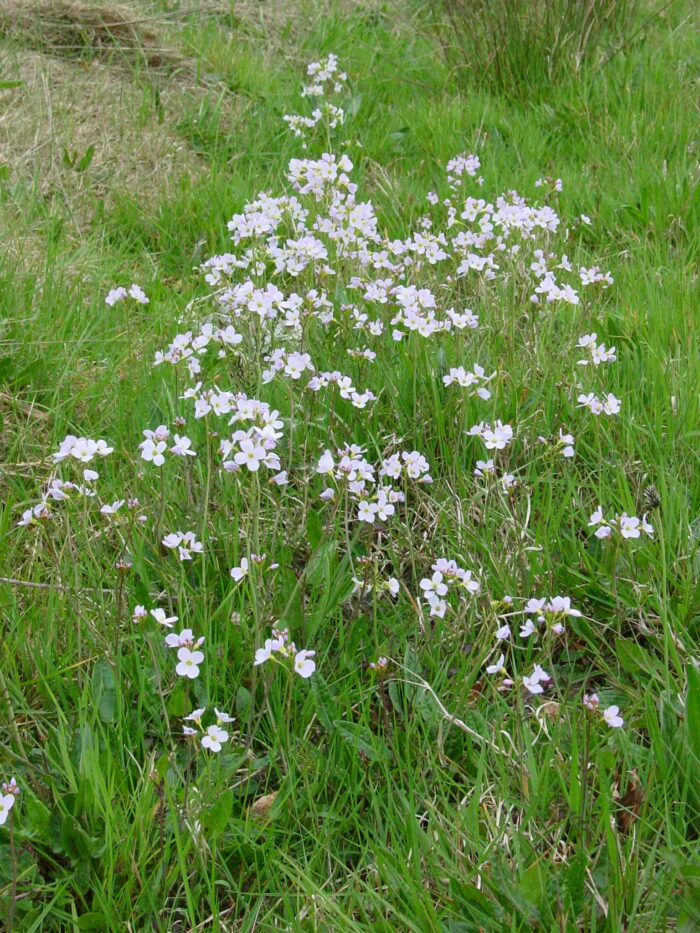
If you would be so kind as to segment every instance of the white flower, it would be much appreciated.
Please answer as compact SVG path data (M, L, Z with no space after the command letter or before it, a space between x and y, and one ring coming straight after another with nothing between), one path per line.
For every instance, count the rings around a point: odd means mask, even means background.
M546 611L557 614L561 614L573 617L581 617L581 612L571 607L571 599L568 597L555 596L551 600L545 607Z
M181 647L178 651L178 663L176 667L176 673L181 676L193 679L197 678L199 674L199 665L204 661L204 654L197 650L193 651L186 647Z
M400 585L398 579L391 577L386 582L386 589L390 594L391 596L396 597L400 590Z
M316 668L316 664L312 659L315 655L316 651L302 650L296 654L294 661L294 669L304 679L308 678L312 675Z
M447 604L445 600L432 596L429 598L430 614L431 617L444 618L447 610Z
M486 448L499 450L504 449L507 444L512 440L513 434L513 428L509 425L504 425L498 420L492 429L490 428L485 429L482 435Z
M114 514L124 505L125 501L124 499L115 501L111 504L105 504L99 509L102 514L110 515Z
M196 452L191 449L191 441L188 437L175 434L174 437L174 445L169 450L174 454L180 456L196 456Z
M545 607L546 602L545 598L540 599L530 598L526 604L524 611L530 614L536 614L539 621L543 621L544 618L542 612Z
M258 470L261 462L267 458L267 452L263 447L248 439L240 441L240 451L234 455L234 462L240 466L245 465L252 473Z
M141 455L144 460L151 462L156 466L161 466L164 462L164 458L163 454L167 446L165 441L155 441L151 438L148 438L139 445L141 450Z
M621 405L621 401L612 394L608 394L603 400L603 411L608 415L620 413Z
M280 651L284 648L285 640L282 638L265 639L264 647L257 649L255 653L254 666L257 666L269 660L274 652Z
M358 514L357 516L359 520L371 523L374 522L378 507L376 503L372 503L367 500L362 500L359 505L358 510Z
M168 628L172 628L173 624L178 621L178 616L167 617L165 612L162 608L150 609L150 613L156 622ZM142 607L137 607L137 610L144 608Z
M548 681L551 679L547 673L539 665L535 664L532 672L529 676L523 677L523 686L532 694L539 694L543 692L542 681Z
M506 624L498 628L495 634L496 639L499 641L508 640L511 636L511 631L509 626L510 625Z
M628 516L624 511L617 521L618 528L623 538L639 538L641 534L640 527L640 519L633 516Z
M244 557L241 560L240 565L231 569L230 574L233 579L238 582L248 574L249 570L249 564L248 559Z
M136 605L132 613L132 619L135 624L138 624L144 620L148 615L147 611L143 605Z
M602 712L603 718L609 727L614 728L620 727L624 724L624 720L619 714L619 707L616 705L612 705Z
M431 598L444 596L448 591L448 587L443 581L443 575L440 571L436 571L431 578L425 578L420 581L420 587L424 593L424 597L430 601Z
M604 521L602 506L600 506L591 514L589 522L589 527L599 524Z
M334 468L334 460L330 450L325 450L318 462L316 469L316 473L322 474L331 473Z
M201 741L202 747L206 748L213 752L221 752L222 744L228 740L229 736L228 732L220 728L218 724L208 726Z
M127 290L123 287L118 287L109 291L105 299L105 303L109 306L112 306L119 301L127 297Z
M235 721L235 717L232 717L225 713L220 711L215 707L214 709L217 720L217 725L227 724Z
M192 630L188 628L183 630L178 634L172 633L166 636L165 643L168 647L175 648L180 648L184 647L191 648L198 648L203 642L205 638L201 637L195 642Z
M13 793L9 793L0 795L0 825L3 825L7 821L10 812L15 803L16 798Z
M149 299L145 294L142 288L133 282L128 291L128 295L133 299L139 303L145 305L149 303Z
M491 674L506 673L505 666L504 668L505 657L503 653L501 653L498 658L496 662L486 667L486 673Z

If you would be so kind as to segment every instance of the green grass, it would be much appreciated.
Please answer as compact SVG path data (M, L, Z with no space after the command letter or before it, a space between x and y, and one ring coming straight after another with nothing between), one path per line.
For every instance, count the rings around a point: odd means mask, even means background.
M7 232L0 260L0 514L1 780L17 777L21 797L0 832L0 903L12 930L589 931L693 931L700 925L699 794L700 677L697 671L700 611L700 361L697 350L697 41L689 8L678 2L597 75L591 72L528 103L458 86L410 4L313 4L164 17L172 4L141 4L163 20L166 38L194 67L185 77L165 77L134 66L123 91L143 132L168 133L187 155L166 177L102 180L101 152L80 172L66 163L43 185L41 154L0 173L0 214ZM323 286L337 311L335 324L309 326L304 345L319 370L340 369L380 398L361 412L328 391L313 395L290 381L261 382L261 334L240 324L244 351L205 370L204 382L262 399L281 412L287 488L219 473L212 431L225 423L196 421L182 395L187 373L150 363L177 333L211 316L210 289L192 267L232 247L225 223L260 191L282 194L289 158L320 155L327 143L302 152L280 118L300 109L303 64L331 52L348 73L347 123L328 151L349 151L361 196L374 202L383 236L406 237L426 210L426 191L446 192L443 165L459 151L479 152L488 199L510 189L539 198L533 181L548 174L564 181L554 204L565 226L583 212L593 221L552 249L613 273L614 287L586 295L580 306L533 309L524 268L489 285L470 278L451 299L479 313L479 329L398 343L353 331L339 306L359 298L345 287L352 264L339 262L340 275L274 279L285 293ZM322 504L315 466L323 449L363 443L372 462L395 450L419 450L428 460L434 484L415 487L383 530L344 519L344 505ZM543 697L498 689L486 673L505 594L517 599L565 594L582 613L554 643L515 642L507 663L523 674L540 662L554 678ZM54 475L78 475L75 464L54 465L50 457L67 433L107 439L116 452L97 463L99 500L139 497L147 525L100 516L93 501L57 503L46 527L15 526ZM185 689L153 623L131 624L138 603L164 608L206 639L202 676ZM418 611L419 583L438 556L453 558L480 579L481 593L438 620ZM520 479L512 497L484 489L472 473L484 446L462 430L497 417L515 427L517 439L498 461ZM658 490L653 541L598 542L586 524L594 507L641 516L648 486ZM138 458L142 432L182 415L199 456L158 469ZM307 681L251 660L273 625L287 626L297 646L316 649L317 672ZM236 715L232 739L216 757L182 741L180 717L199 705ZM488 403L441 384L450 365L498 370ZM350 595L358 556L373 556L373 573L402 582L397 600ZM188 565L163 552L156 532L194 529L205 550ZM594 330L619 358L594 372L577 366L577 338ZM576 406L579 385L623 399L621 415L598 419ZM265 551L281 568L235 585L228 572L245 556ZM619 704L626 724L615 731L583 711L582 694L596 690L604 706ZM576 458L542 457L537 435L555 436L561 426L575 435ZM103 304L110 287L142 284L151 304ZM2 45L3 79L12 80L23 58L16 37ZM0 91L4 122L20 114L22 90ZM378 352L374 364L351 360L345 349L368 344ZM441 296L440 266L419 276ZM367 667L382 654L392 659L384 678ZM126 575L114 568L125 552L134 563ZM101 118L112 133L117 117L106 108Z

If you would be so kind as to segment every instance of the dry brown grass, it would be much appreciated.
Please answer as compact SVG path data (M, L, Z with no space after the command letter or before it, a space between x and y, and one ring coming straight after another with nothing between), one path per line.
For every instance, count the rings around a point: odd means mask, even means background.
M201 160L171 128L182 108L182 95L190 92L185 85L173 81L159 90L159 103L163 119L138 119L147 89L135 83L131 74L96 59L85 63L60 59L30 50L5 63L4 76L21 82L20 87L0 93L0 163L8 166L10 198L4 201L3 212L21 212L24 198L40 198L67 217L78 238L88 216L93 212L96 199L110 199L114 192L131 192L144 201L164 196L174 177L198 169ZM82 172L71 164L86 154L94 146L89 166Z
M232 48L241 43L265 40L265 54L276 54L291 23L299 25L299 0L240 0L233 9L227 0L185 0L168 14L147 0L130 0L114 3L102 0L0 0L0 74L3 80L18 81L20 86L0 92L0 222L7 232L2 247L28 272L46 251L46 233L26 218L37 210L56 221L77 245L84 241L101 200L108 206L115 197L125 194L136 196L145 209L163 202L182 178L207 170L206 154L194 151L177 128L184 115L196 111L199 102L213 91L224 126L234 124L242 100L216 85L216 74L225 71ZM202 26L213 19L221 26L219 42L203 42L203 55L181 27ZM90 153L89 164L80 171L80 159Z
M67 58L101 56L122 57L131 62L138 61L155 68L180 66L182 62L174 50L166 48L155 18L146 16L138 8L119 3L90 3L83 0L0 0L0 34L20 44L45 53Z
M5 166L5 188L0 203L0 224L11 233L2 244L27 270L46 249L44 234L22 222L26 203L45 202L47 214L59 218L74 241L80 242L100 200L108 203L118 193L136 195L142 204L157 204L183 175L192 175L203 170L203 155L194 152L175 129L185 110L208 92L180 52L165 46L176 35L171 19L150 15L145 5L86 3L81 0L0 0L0 61L3 80L19 81L18 87L0 92L0 166ZM80 171L80 159L90 151L89 165ZM231 111L238 106L233 97L225 106Z

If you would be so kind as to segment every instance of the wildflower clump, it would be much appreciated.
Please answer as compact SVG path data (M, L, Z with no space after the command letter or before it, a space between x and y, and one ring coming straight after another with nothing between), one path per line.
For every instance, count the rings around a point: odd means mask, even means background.
M681 671L686 647L667 619L670 593L662 532L661 499L633 448L641 416L633 394L619 387L632 352L612 326L613 275L588 252L587 215L569 216L562 179L546 176L516 191L494 175L496 162L484 138L431 169L430 187L393 216L378 167L355 138L349 79L331 54L309 66L301 110L282 118L295 153L274 186L231 201L222 252L197 262L190 301L176 299L156 331L130 345L130 367L143 369L150 391L133 402L128 436L119 436L108 421L58 424L41 452L40 476L12 518L32 586L66 602L62 636L78 655L58 671L81 686L76 695L95 720L59 749L76 773L53 797L76 807L60 846L93 804L83 773L117 754L142 797L130 813L154 814L154 850L206 867L211 889L233 889L231 864L247 886L256 844L246 820L257 795L279 794L281 821L293 815L294 831L275 837L287 846L334 829L331 803L348 788L373 789L404 768L419 808L416 862L432 857L440 827L470 808L491 836L487 855L473 870L490 883L504 867L485 863L516 850L505 843L506 824L524 828L537 784L550 796L553 826L532 842L574 869L557 890L580 883L573 857L586 833L591 741L603 745L594 793L605 794L618 750L645 748L626 673L633 671L661 684L672 666ZM181 913L176 923L205 924L168 864L157 874L160 900ZM141 288L109 290L105 301L130 313L149 301ZM449 783L449 821L433 800L434 781ZM668 688L665 728L686 713ZM0 826L7 821L17 795L3 786ZM311 908L306 902L284 923L302 926ZM607 877L608 863L591 866L591 885ZM26 761L42 762L43 732ZM665 668L646 663L662 644ZM53 690L44 670L31 689ZM78 835L91 860L98 846ZM463 907L450 887L450 912ZM143 734L131 743L128 731L137 723ZM487 922L509 925L494 909Z

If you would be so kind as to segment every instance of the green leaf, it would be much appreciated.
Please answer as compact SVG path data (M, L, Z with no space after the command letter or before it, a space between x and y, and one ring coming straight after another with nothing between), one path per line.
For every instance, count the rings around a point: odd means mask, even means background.
M385 744L378 739L370 730L360 724L335 719L333 726L340 736L362 756L371 761L378 761L386 758L388 751Z
M524 895L528 902L538 907L542 904L545 898L545 878L540 863L534 862L522 872L518 885L520 892Z
M340 718L340 713L334 697L330 688L325 680L317 671L311 681L311 691L316 704L316 711L320 722L328 732L334 732L334 721Z
M224 830L231 817L234 797L232 789L227 789L217 797L212 806L205 812L203 820L207 828L209 835L216 836L221 834Z
M101 659L95 665L92 676L92 690L95 703L98 709L101 720L106 723L114 723L116 716L116 692L114 674L111 666L107 660Z
M22 819L23 823L31 828L36 834L43 837L48 831L50 812L44 803L30 793L26 793L23 800Z
M450 883L451 892L462 916L474 922L485 923L494 919L496 912L496 907L483 892L471 884L452 879ZM451 926L450 929L456 931L461 929L457 926ZM473 925L466 928L472 933ZM488 930L492 930L493 926L489 925Z
M310 586L315 587L319 587L324 583L328 586L330 579L330 572L332 556L337 549L338 545L336 541L325 541L317 548L311 557L307 565L305 576Z
M237 690L235 703L236 709L236 714L239 720L243 720L247 717L251 701L251 692L245 687L241 685Z
M685 708L688 743L693 755L700 761L700 673L693 663L688 663L687 674L688 685Z
M83 155L76 163L74 167L76 171L80 173L86 170L89 166L93 158L95 151L95 145L90 144Z
M404 707L402 695L399 684L396 680L391 680L388 685L388 694L394 710L398 716L403 717Z
M57 809L52 809L48 822L45 837L45 841L54 853L64 854L64 845L62 836L63 818L61 811Z
M420 677L420 665L411 645L407 644L404 654L404 659L403 664L409 674L415 674ZM411 703L416 695L417 691L424 689L413 683L404 683L403 686L407 700ZM407 680L411 680L410 675Z
M637 673L641 671L649 671L649 659L647 653L635 642L628 639L617 638L616 641L616 654L621 667L628 673Z
M90 725L86 723L79 728L75 734L71 751L71 760L76 770L82 772L85 767L85 763L89 756L95 753L98 747L98 743L94 733Z
M310 511L307 520L306 526L307 538L312 548L317 548L323 536L323 527L321 519L318 512Z
M434 696L428 690L423 687L418 687L413 702L413 707L415 711L422 720L428 727L432 733L436 733L443 716Z
M187 701L185 687L183 684L178 684L173 690L168 699L166 707L169 716L176 718L181 718L191 712L187 708Z
M78 929L83 930L103 930L108 929L109 924L107 916L100 912L91 911L91 912L84 914L78 919L77 924Z
M65 816L61 828L61 839L64 850L73 861L78 862L88 861L91 854L91 842L90 838L80 825L76 819L70 816Z

